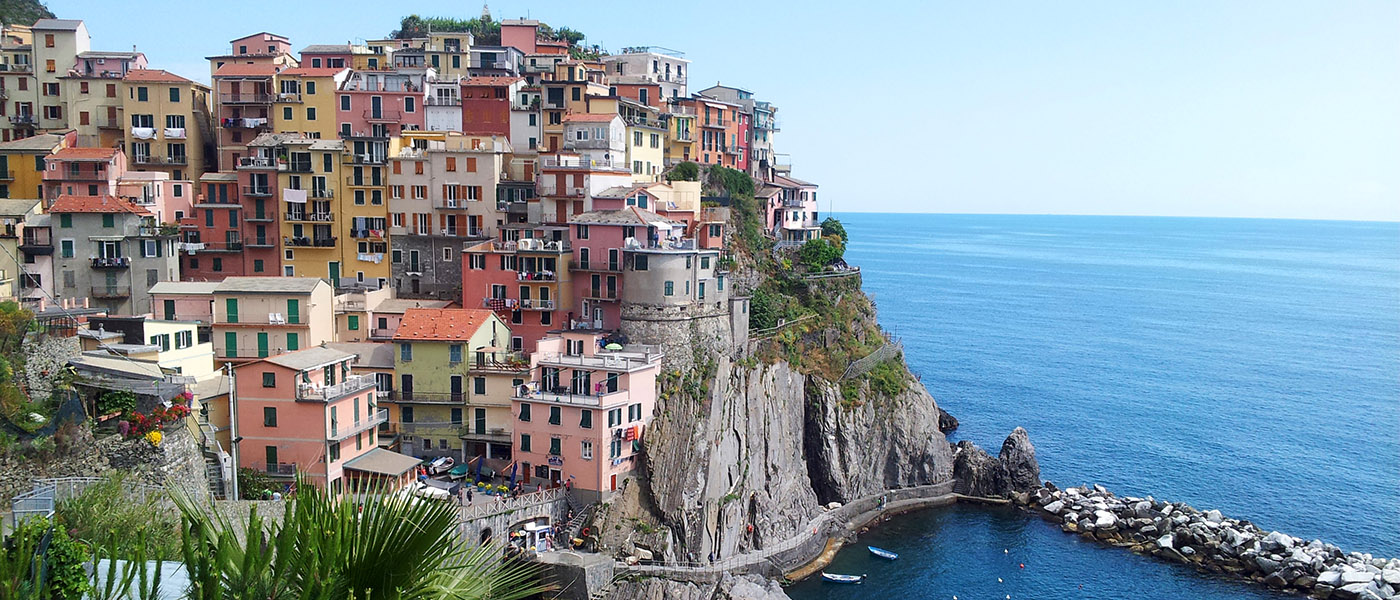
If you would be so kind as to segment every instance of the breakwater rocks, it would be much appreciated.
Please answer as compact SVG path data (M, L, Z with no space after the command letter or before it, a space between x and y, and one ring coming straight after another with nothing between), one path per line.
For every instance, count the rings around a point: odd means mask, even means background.
M1049 482L1018 499L1049 520L1061 523L1061 530L1167 560L1195 566L1203 571L1230 574L1276 589L1286 589L1325 599L1400 600L1400 559L1381 559L1357 552L1345 553L1337 547L1317 540L1307 541L1277 532L1263 530L1248 521L1228 518L1215 510L1201 511L1187 505L1148 498L1119 497L1097 485L1060 489Z

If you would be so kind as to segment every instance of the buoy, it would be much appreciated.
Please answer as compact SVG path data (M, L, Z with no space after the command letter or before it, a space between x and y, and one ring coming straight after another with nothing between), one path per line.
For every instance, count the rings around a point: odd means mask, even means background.
M1009 549L1004 549L1004 554L1009 554Z
M1025 567L1024 563L1020 563L1019 567L1022 569L1026 568Z
M591 529L587 527L586 527L581 530L581 534L586 537L590 535L591 531Z
M998 578L998 583L1003 583L1003 580L1000 578Z

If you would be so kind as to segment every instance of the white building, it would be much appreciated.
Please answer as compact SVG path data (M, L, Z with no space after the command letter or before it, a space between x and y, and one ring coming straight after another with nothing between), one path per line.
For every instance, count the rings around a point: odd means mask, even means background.
M684 58L684 53L656 46L624 48L622 53L601 58L610 83L652 83L660 85L663 96L671 98L684 97L688 95L686 82L688 75L690 61Z

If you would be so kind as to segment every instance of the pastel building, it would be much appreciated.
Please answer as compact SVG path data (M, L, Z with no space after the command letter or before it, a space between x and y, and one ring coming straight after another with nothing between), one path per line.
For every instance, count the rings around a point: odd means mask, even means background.
M28 219L40 215L40 201L36 199L0 199L0 299L9 300L18 300L22 294L23 268L24 262L20 248L24 241Z
M110 147L122 145L125 128L121 115L131 90L123 80L130 72L147 68L147 58L140 52L117 52L89 51L78 54L65 75L61 77L66 111L70 114L67 126L75 131L79 145L85 147Z
M151 301L148 311L154 318L173 321L179 320L190 321L200 324L200 337L208 340L213 322L214 308L214 291L221 284L217 282L191 281L169 281L158 283L149 290Z
M114 314L131 314L150 305L149 289L162 281L179 280L175 235L158 227L153 215L145 208L110 195L88 196L61 195L49 208L52 237L56 239L58 250L53 259L56 298L89 298Z
M691 160L707 165L718 165L744 170L747 166L747 124L749 116L741 111L740 105L698 95L690 99L682 100L680 104L694 111L698 127L697 149Z
M603 57L602 61L610 83L648 83L658 85L663 96L674 98L687 96L687 79L690 62L682 52L655 46L624 48L621 53Z
M645 431L655 409L657 377L663 355L651 348L627 348L620 351L602 350L607 340L599 331L564 331L540 341L536 352L531 355L531 381L518 388L513 401L515 457L529 481L535 480L549 487L569 480L575 492L590 500L607 500L637 468Z
M818 216L817 185L782 175L774 175L769 183L760 188L755 195L764 209L765 230L781 243L798 244L821 237L821 228Z
M576 304L579 308L579 318L589 329L614 330L621 325L621 302L624 297L623 273L626 252L643 248L684 247L685 225L636 206L629 206L623 209L590 211L570 219L571 241L574 251L575 290Z
M575 273L571 265L570 243L563 227L507 229L501 233L505 239L479 243L468 248L462 255L462 306L488 308L509 322L512 333L507 345L511 350L532 352L537 341L550 331L566 325L578 312L573 286Z
M312 138L330 139L335 138L338 130L337 113L337 90L348 77L351 71L343 67L313 67L284 68L277 76L277 92L272 106L271 117L272 131L283 133L296 133Z
M631 172L623 165L621 160L599 159L588 160L576 153L560 153L541 157L538 182L539 202L539 221L545 223L565 223L573 217L593 209L593 199L595 194L614 187L630 185L633 181Z
M73 144L75 138L72 133L64 134L45 133L6 142L0 143L0 198L44 198L44 179L47 170L46 157Z
M333 289L321 279L308 278L256 277L227 277L214 290L213 341L218 360L229 362L244 362L310 347L334 340Z
M522 78L508 75L498 76L475 76L461 82L461 131L476 134L497 135L508 139L511 134L511 121L512 99L525 82Z
M750 174L764 181L771 179L777 164L774 148L774 135L780 131L780 122L777 115L778 107L769 102L757 100L751 91L731 86L716 85L701 91L700 94L740 105L745 113L749 114L748 147L749 170Z
M398 411L392 419L392 428L399 433L403 451L422 458L449 456L461 461L478 455L493 458L509 458L511 454L510 401L512 390L528 377L528 364L521 354L504 348L511 336L510 327L492 311L480 309L408 309L393 338L397 351L395 367L400 383L391 398Z
M34 310L56 297L54 283L54 240L52 228L53 218L52 214L43 213L27 215L19 246L19 250L23 258L23 263L20 267L20 290L21 302L27 308Z
M371 481L396 487L409 482L415 460L403 457L385 470L377 459L384 450L377 448L377 430L387 419L387 410L377 407L374 378L353 372L352 365L356 355L336 349L317 347L273 356L240 365L235 370L237 436L235 444L240 467L255 469L287 483L299 474L312 483L336 493L357 488Z
M272 210L266 189L239 185L240 174L233 172L205 173L198 182L199 191L191 211L180 222L182 278L187 280L217 281L229 276L275 274L280 271L280 256L265 249L250 256L244 252L243 241L247 233L256 234L256 229L245 231L246 227L267 226L265 222L250 223L243 218L245 192L253 192L246 197L255 210L260 198L265 216Z
M211 134L209 88L169 72L156 69L133 69L125 72L122 82L126 92L119 107L127 120L122 129L130 169L165 173L171 180L197 180L204 172L214 170Z
M88 148L66 147L48 156L43 177L44 197L46 207L61 195L80 196L95 196L110 195L114 193L117 179L126 173L126 156L120 148Z

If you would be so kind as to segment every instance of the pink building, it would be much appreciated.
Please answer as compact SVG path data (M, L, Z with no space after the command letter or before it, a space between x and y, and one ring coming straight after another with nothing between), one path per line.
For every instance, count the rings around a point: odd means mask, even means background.
M481 307L491 309L510 324L512 333L511 350L533 352L538 341L550 331L569 326L569 320L576 318L577 313L573 286L570 245L563 227L523 227L509 226L501 229L501 240L480 243L462 252L462 306L470 308Z
M591 211L576 216L569 221L573 255L572 274L573 286L579 313L577 320L590 329L613 330L620 326L620 306L623 295L622 285L623 249L642 247L655 247L684 236L685 226L648 210L630 206L624 209Z
M117 180L126 174L126 156L120 148L78 148L70 147L61 149L47 157L43 180L45 207L46 210L59 195L95 196L114 195Z
M537 352L531 357L533 381L519 389L512 400L517 459L527 477L549 486L571 480L573 488L588 500L604 500L621 487L622 481L636 468L644 432L655 407L657 377L662 356L655 348L627 348L620 351L601 350L607 341L601 333L584 331L564 331L560 335L539 340Z
M194 182L186 180L173 180L168 173L156 171L129 171L115 182L116 190L114 195L142 206L154 214L158 223L177 224L187 216L193 216Z
M338 93L336 119L342 137L347 139L347 146L361 138L383 138L382 149L380 144L362 150L357 141L354 150L359 155L375 155L381 159L387 155L387 138L398 135L404 130L424 130L425 116L424 103L426 96L424 79L430 77L431 69L423 73L384 71L357 71L352 73Z
M240 466L259 470L288 483L299 472L314 483L337 493L349 489L359 489L365 482L381 482L396 487L410 481L418 460L377 448L377 427L388 420L387 410L375 407L376 378L350 372L355 354L319 347L284 354L239 365L235 370L236 410L236 449Z
M214 290L220 282L196 281L167 281L161 282L150 288L151 304L149 311L156 319L165 320L197 321L206 328L212 326L214 311Z
M800 244L808 240L821 237L821 228L818 216L817 185L785 176L775 175L770 183L766 184L754 195L764 209L765 231L781 242Z

